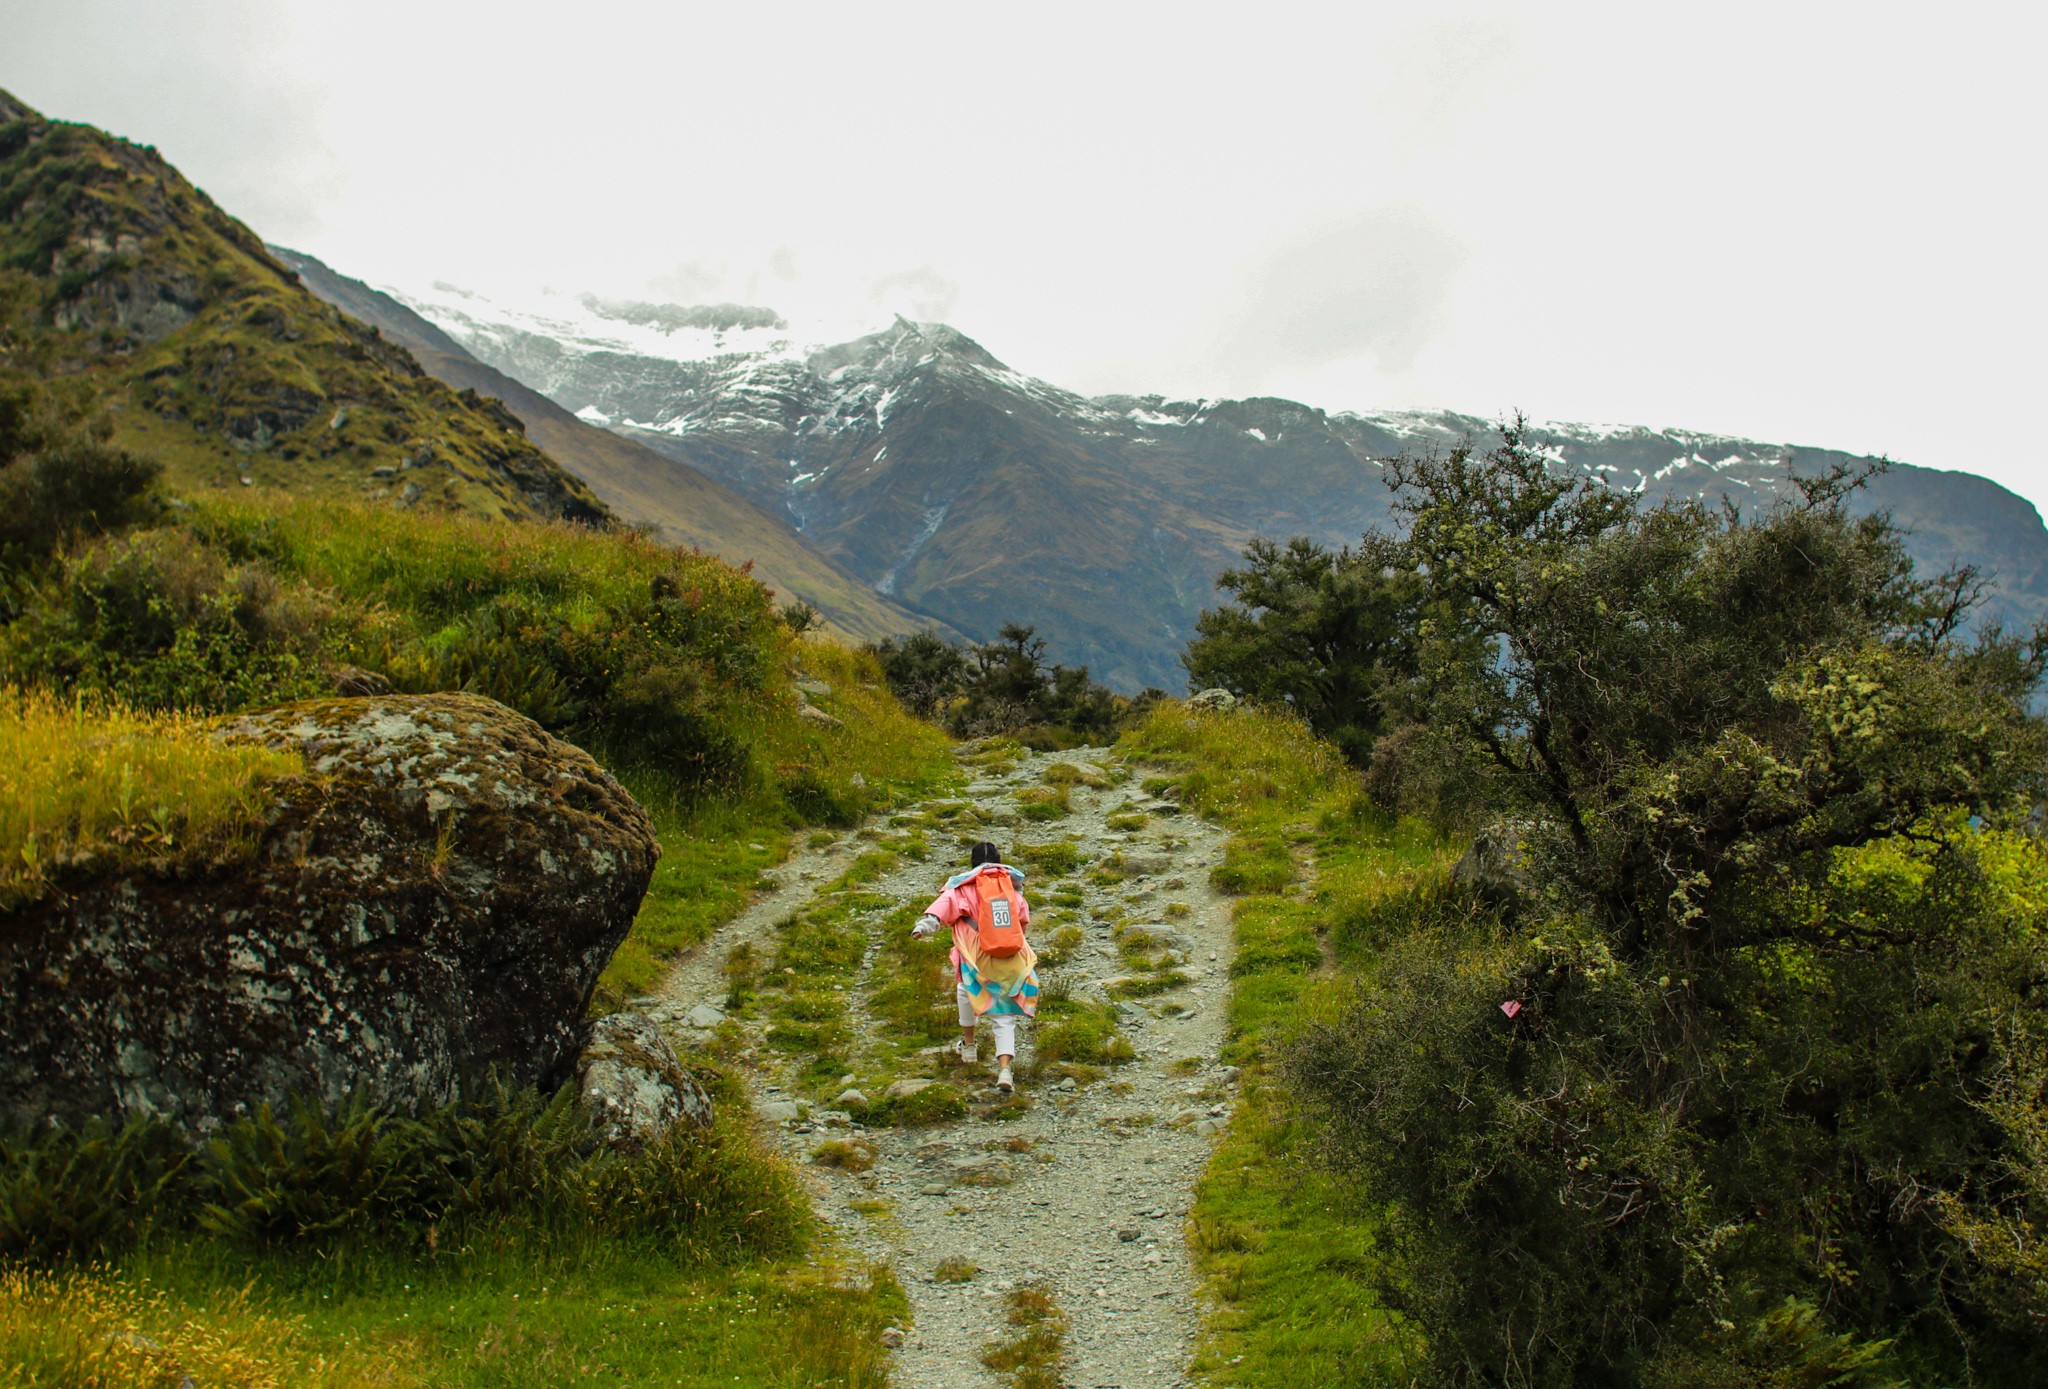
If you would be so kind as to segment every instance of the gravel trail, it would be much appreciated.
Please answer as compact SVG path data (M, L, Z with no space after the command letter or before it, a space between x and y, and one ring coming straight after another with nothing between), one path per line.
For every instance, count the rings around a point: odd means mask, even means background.
M1235 1097L1235 1072L1220 1065L1232 945L1227 902L1207 886L1224 833L1116 777L1097 750L1031 755L971 784L962 797L997 821L980 832L1010 854L1018 843L1073 837L1088 858L1120 851L1129 875L1113 885L1061 884L1084 894L1083 906L1049 913L1036 880L1025 882L1034 907L1034 944L1044 949L1050 917L1082 929L1084 944L1040 981L1062 978L1079 998L1104 999L1104 985L1131 972L1114 939L1118 924L1171 937L1187 981L1155 995L1118 1003L1119 1025L1137 1058L1088 1083L1020 1076L1019 1093L1033 1101L1023 1117L997 1121L988 1039L977 1068L945 1061L940 1076L970 1093L968 1118L919 1128L863 1128L840 1113L795 1104L785 1058L761 1044L767 1020L747 1016L738 1056L774 1139L806 1173L820 1217L843 1235L852 1253L891 1264L910 1296L915 1319L896 1358L894 1382L905 1389L1000 1385L979 1359L986 1345L1011 1338L1004 1293L1023 1282L1045 1285L1070 1320L1064 1381L1081 1389L1170 1389L1184 1384L1200 1313L1184 1230L1193 1187ZM870 845L851 838L797 854L777 871L778 885L676 967L650 1010L686 1047L707 1037L724 999L723 960L743 940L767 949L775 926ZM935 836L930 860L904 863L864 889L921 908L965 861L951 840ZM1061 761L1112 784L1071 786L1071 814L1046 825L1018 821L1016 793L1043 785L1047 768ZM880 1150L872 1169L859 1173L809 1164L822 1141L858 1137ZM878 963L871 944L857 984L846 992L857 1047L877 1034L862 1002ZM967 1282L940 1282L933 1270L945 1259L970 1261L978 1271ZM1030 1026L1020 1029L1020 1071L1034 1058Z

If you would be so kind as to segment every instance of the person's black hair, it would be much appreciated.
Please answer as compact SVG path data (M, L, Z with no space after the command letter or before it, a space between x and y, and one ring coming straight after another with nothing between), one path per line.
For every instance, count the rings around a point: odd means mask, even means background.
M973 845L970 851L970 867L977 868L986 864L1002 862L1000 850L991 842L983 841Z

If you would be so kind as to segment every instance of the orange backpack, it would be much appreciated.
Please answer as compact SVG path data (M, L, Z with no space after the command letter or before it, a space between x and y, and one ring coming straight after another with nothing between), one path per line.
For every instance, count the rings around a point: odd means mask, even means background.
M978 936L978 948L982 954L1002 958L1015 956L1024 948L1025 940L1022 918L1023 903L1008 871L999 867L989 867L976 876L977 902L974 913Z

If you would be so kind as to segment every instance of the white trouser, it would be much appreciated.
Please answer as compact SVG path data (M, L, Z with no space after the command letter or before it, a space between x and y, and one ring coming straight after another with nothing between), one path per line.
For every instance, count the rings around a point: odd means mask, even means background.
M992 1014L985 1018L991 1029L997 1055L1015 1055L1015 1032L1019 1015L1014 1013ZM956 984L956 997L960 1027L964 1029L974 1028L978 1019L972 1007L969 993L964 984Z

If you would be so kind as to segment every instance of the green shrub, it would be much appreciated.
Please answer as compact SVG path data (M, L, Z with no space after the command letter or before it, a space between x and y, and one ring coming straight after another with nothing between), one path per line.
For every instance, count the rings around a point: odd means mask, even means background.
M318 1238L357 1228L374 1228L411 1217L438 1218L453 1198L425 1159L427 1130L375 1109L360 1092L331 1116L304 1102L294 1102L282 1122L266 1104L250 1117L231 1124L202 1150L202 1186L208 1195L198 1221L205 1230L249 1243Z
M97 1120L80 1128L0 1137L0 1260L44 1264L73 1260L87 1262L118 1257L159 1221L182 1219L192 1186L190 1150L166 1124L137 1119L117 1129Z
M787 1165L761 1150L729 1111L709 1132L678 1124L656 1142L631 1150L609 1148L596 1137L570 1086L549 1098L492 1082L472 1097L411 1120L380 1110L359 1095L330 1112L296 1101L281 1118L266 1107L231 1124L196 1151L163 1121L137 1121L116 1132L101 1125L43 1131L0 1142L0 1258L37 1262L115 1256L148 1231L195 1231L235 1248L325 1249L347 1241L413 1252L436 1231L510 1223L538 1238L592 1234L618 1239L649 1239L694 1260L784 1253L798 1246L809 1229L808 1207Z

